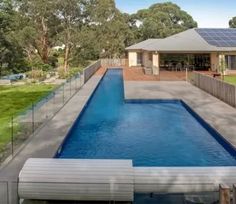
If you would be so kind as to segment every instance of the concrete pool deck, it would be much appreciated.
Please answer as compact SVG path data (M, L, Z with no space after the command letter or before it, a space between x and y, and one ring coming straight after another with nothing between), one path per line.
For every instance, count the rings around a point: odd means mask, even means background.
M232 144L236 147L236 109L230 106L209 94L196 87L185 81L177 81L173 82L163 81L159 82L143 81L124 81L125 97L127 99L178 99L182 100L186 103L199 115L209 124L214 128L222 135Z

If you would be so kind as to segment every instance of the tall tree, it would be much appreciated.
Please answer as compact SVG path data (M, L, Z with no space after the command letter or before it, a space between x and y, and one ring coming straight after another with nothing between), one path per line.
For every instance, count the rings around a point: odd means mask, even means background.
M229 22L230 29L231 28L236 28L236 17L233 17Z
M62 31L60 34L60 41L65 45L64 54L64 71L67 72L69 64L69 61L72 49L76 46L76 35L79 35L81 28L84 23L85 17L85 11L86 1L82 0L73 0L67 1L57 0L55 4L56 4L56 8L57 10L56 14L60 20L60 24Z
M72 55L71 60L70 62L75 66L79 64L85 66L87 66L89 61L91 60L95 60L99 59L101 51L100 50L100 45L99 45L97 33L96 26L86 25L84 25L81 30L76 36L75 42L80 46L76 46L74 50L73 48L71 55Z
M139 26L139 28L142 34L142 39L140 40L144 40L150 38L163 38L174 34L191 28L197 27L197 24L189 14L181 9L179 6L170 2L166 2L168 3L160 3L152 5L149 9L144 9L137 12L132 18L136 18L136 22Z
M0 77L4 74L21 71L21 70L25 68L25 64L23 51L17 42L17 41L15 37L15 33L18 32L15 29L14 22L17 16L16 12L13 9L12 2L9 0L2 0L0 3ZM4 71L5 73L2 72Z
M30 53L35 50L36 52L44 63L48 63L48 60L50 49L53 45L54 41L54 37L57 33L58 24L59 20L55 14L55 4L53 0L22 0L18 2L18 6L21 16L22 21L23 21L21 33L22 35L22 42L24 42L24 46L28 53Z
M90 15L90 23L91 27L95 27L96 32L99 39L98 43L100 48L100 57L118 57L124 53L124 49L127 44L131 41L133 36L129 27L126 21L127 20L123 14L116 8L114 0L92 0L89 7L88 11Z

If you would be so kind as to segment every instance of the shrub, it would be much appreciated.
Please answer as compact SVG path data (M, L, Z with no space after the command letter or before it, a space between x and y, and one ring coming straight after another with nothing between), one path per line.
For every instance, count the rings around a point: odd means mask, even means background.
M31 68L32 66L33 70L37 70L48 71L52 70L53 67L49 64L42 63L42 62L35 61L31 63Z
M58 58L55 56L51 56L48 58L48 62L51 67L56 68L58 65ZM50 70L50 69L49 68L49 70Z
M65 72L63 67L59 67L58 70L58 75L60 79L66 79L67 77L67 73Z
M47 73L45 71L41 70L34 70L27 72L27 77L34 80L42 81L46 79L46 77Z
M76 75L77 74L82 72L82 68L75 67L73 68L69 68L69 69L66 73L65 70L64 71L63 67L60 67L58 70L58 72L59 78L64 79L70 78Z

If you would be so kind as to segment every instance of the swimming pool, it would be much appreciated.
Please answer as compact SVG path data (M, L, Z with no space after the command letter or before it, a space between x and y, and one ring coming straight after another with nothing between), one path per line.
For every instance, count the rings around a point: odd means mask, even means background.
M226 143L217 132L212 129L203 121L185 104L178 100L161 101L155 100L138 100L125 101L122 74L121 69L109 69L101 81L84 110L77 119L56 157L59 158L101 159L132 159L134 166L232 166L236 165L235 155L235 150Z

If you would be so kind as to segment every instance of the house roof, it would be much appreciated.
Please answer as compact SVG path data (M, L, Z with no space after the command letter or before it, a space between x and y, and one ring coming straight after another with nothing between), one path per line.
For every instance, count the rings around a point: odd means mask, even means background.
M171 52L175 51L178 52L205 52L232 51L236 51L236 29L201 29L195 28L171 36L163 39L149 39L139 43L126 48L126 50L145 50L150 51ZM217 33L223 33L220 39L217 35ZM230 33L229 35L225 35L224 33ZM222 43L222 41L227 41L227 43Z

